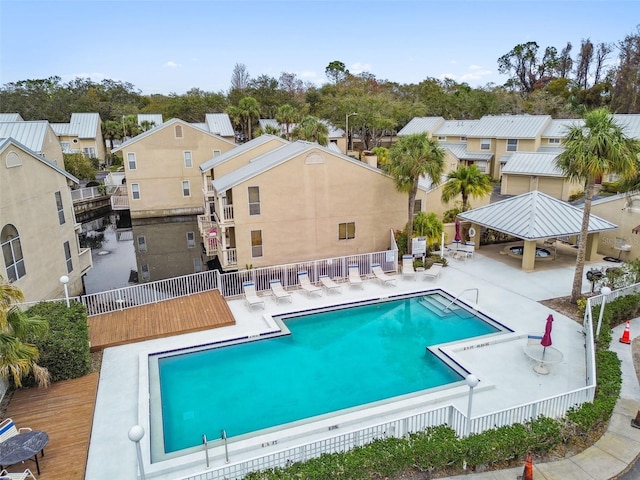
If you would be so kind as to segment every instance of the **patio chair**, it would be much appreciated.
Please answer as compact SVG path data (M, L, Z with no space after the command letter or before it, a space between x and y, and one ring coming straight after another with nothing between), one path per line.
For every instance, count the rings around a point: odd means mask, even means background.
M402 260L402 276L405 277L412 278L414 281L416 278L416 271L413 265L413 255L403 255Z
M383 284L395 285L397 279L394 277L388 275L384 272L379 264L372 264L371 269L376 278Z
M274 296L277 304L281 299L288 299L291 304L292 298L291 293L287 292L283 287L279 279L275 279L270 281L270 288Z
M7 418L0 423L0 443L20 433L30 431L33 429L25 427L18 429L15 424L11 418Z
M245 301L249 309L254 306L259 306L264 309L265 306L264 299L259 296L258 295L255 288L255 284L252 282L243 282L243 288Z
M316 293L320 296L322 293L322 289L317 286L312 284L307 271L301 271L297 273L300 286L304 289L308 296L311 296L311 294Z
M364 288L364 283L361 276L360 277L359 269L358 265L348 265L348 281L351 286L359 286L360 288Z
M341 293L341 285L337 283L327 275L321 275L320 274L319 279L321 283L328 293L332 291L336 291L337 293Z
M21 480L30 479L37 480L36 478L29 469L26 469L22 472L9 472L5 469L0 472L0 480Z
M456 253L456 258L465 260L469 258L473 258L475 249L475 243L469 242L460 246Z
M435 279L439 277L443 267L443 263L433 263L431 267L423 272L424 277L427 278L431 279Z

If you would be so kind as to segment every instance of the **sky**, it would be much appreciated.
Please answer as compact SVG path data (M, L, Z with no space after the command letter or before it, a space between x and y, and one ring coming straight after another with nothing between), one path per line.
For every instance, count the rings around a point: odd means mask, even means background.
M328 82L324 69L333 61L341 61L353 75L367 71L379 79L405 84L418 83L429 77L441 79L448 77L475 87L490 83L503 84L509 77L498 73L497 60L518 44L534 41L541 47L554 46L560 51L570 41L575 54L582 39L590 38L594 44L602 42L619 43L626 35L637 33L640 22L640 0L357 0L353 1L317 0L109 0L0 0L0 85L21 80L59 76L64 84L78 76L97 82L108 79L130 83L143 94L183 94L194 87L209 92L229 92L234 65L243 63L252 79L264 74L278 79L282 72L295 73L298 78L319 86Z

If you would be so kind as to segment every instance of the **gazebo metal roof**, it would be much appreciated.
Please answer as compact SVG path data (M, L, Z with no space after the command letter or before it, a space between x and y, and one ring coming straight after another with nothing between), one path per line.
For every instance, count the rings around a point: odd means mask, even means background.
M459 219L466 221L527 240L532 240L575 235L580 234L583 216L583 210L537 190L458 214ZM619 226L594 215L590 215L588 232L592 233L615 229Z

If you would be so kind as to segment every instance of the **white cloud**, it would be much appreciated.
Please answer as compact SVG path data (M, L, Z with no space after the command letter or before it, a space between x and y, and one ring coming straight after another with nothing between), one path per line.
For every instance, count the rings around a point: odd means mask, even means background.
M475 66L470 67L471 72L464 74L460 77L460 81L477 81L482 79L493 74L494 73L490 70Z
M449 64L455 65L457 64L457 60L453 59L449 61Z
M353 63L348 69L352 74L357 75L364 72L371 72L372 68L370 64L358 62Z
M174 68L180 67L181 65L177 63L172 61L169 61L162 65L165 67Z

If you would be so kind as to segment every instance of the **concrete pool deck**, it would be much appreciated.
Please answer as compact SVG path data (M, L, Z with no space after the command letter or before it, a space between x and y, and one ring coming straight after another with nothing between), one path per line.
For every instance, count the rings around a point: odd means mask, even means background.
M468 289L478 289L478 310L513 329L518 334L543 333L547 314L554 314L553 345L564 354L563 363L551 366L549 375L540 375L534 372L532 363L523 353L524 339L456 352L463 365L481 379L481 384L475 389L472 416L491 412L583 387L585 374L583 339L581 325L559 313L551 311L538 302L545 299L569 295L575 266L558 264L528 273L479 250L473 259L465 261L451 259L438 280L406 280L397 275L397 286L382 285L376 280L366 280L364 290L343 285L341 294L333 293L309 297L302 291L292 292L293 303L277 303L267 298L265 311L270 314L287 312L404 292L420 291L437 287L455 296ZM140 364L147 354L259 334L267 328L260 309L248 310L242 299L229 301L229 305L238 322L235 326L106 349L103 358L86 473L86 479L135 478L137 471L136 448L126 435L132 425L141 424L139 399L148 391L147 382ZM172 472L154 475L147 469L147 478L173 479L205 471L204 454L200 454L201 464L195 467L178 467ZM466 412L468 387L458 387L445 400ZM622 396L640 401L640 389L636 380L626 372ZM243 450L243 442L229 443L230 460L234 462L257 455ZM224 455L220 447L210 449L211 467L224 466ZM393 413L380 406L375 413L380 422ZM467 291L460 298L469 303L475 302L475 291ZM409 411L420 406L409 402L401 407ZM589 291L591 285L586 280L582 291ZM601 261L586 266L612 265ZM278 442L277 449L283 449L287 440ZM261 448L259 454L266 454L271 447ZM143 456L149 455L143 439Z

